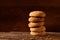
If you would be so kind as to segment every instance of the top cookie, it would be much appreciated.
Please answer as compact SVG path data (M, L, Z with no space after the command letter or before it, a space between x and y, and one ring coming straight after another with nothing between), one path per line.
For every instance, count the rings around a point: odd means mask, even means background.
M30 12L29 16L38 17L45 17L47 15L42 11L33 11L31 12Z

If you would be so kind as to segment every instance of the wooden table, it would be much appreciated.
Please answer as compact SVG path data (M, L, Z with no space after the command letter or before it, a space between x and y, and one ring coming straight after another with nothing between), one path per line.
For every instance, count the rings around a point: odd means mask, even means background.
M54 32L47 32L47 35L45 36L33 36L28 33L30 32L0 32L0 40L60 40L60 33Z

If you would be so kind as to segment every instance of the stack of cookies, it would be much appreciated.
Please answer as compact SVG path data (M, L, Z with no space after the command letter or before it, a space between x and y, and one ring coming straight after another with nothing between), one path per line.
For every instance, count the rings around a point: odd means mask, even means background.
M45 18L46 14L42 11L34 11L30 12L29 16L30 16L28 20L29 22L28 26L30 27L30 32L31 30L30 34L33 35L45 35L47 33L45 31L46 29L44 25Z

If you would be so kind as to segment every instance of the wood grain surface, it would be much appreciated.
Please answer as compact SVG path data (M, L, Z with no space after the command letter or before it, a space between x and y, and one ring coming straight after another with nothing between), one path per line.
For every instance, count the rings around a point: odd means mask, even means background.
M28 33L30 32L0 32L0 40L33 40L31 39L38 40L60 40L60 33L54 32L47 32L46 36L33 36Z

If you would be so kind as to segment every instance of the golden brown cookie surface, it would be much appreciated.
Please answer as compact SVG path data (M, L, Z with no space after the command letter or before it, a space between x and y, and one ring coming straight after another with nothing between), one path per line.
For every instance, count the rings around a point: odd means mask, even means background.
M38 33L40 32L30 32L31 35L41 35L42 36L46 34L46 32L44 31L42 32Z
M44 25L44 22L34 23L31 22L27 25L30 27L39 27Z
M45 26L41 26L41 27L34 28L30 28L30 31L35 32L41 32L46 30Z
M29 16L33 16L40 17L45 17L47 15L42 11L34 11L30 12Z
M41 18L31 17L27 20L30 22L36 22L45 21L45 18Z

